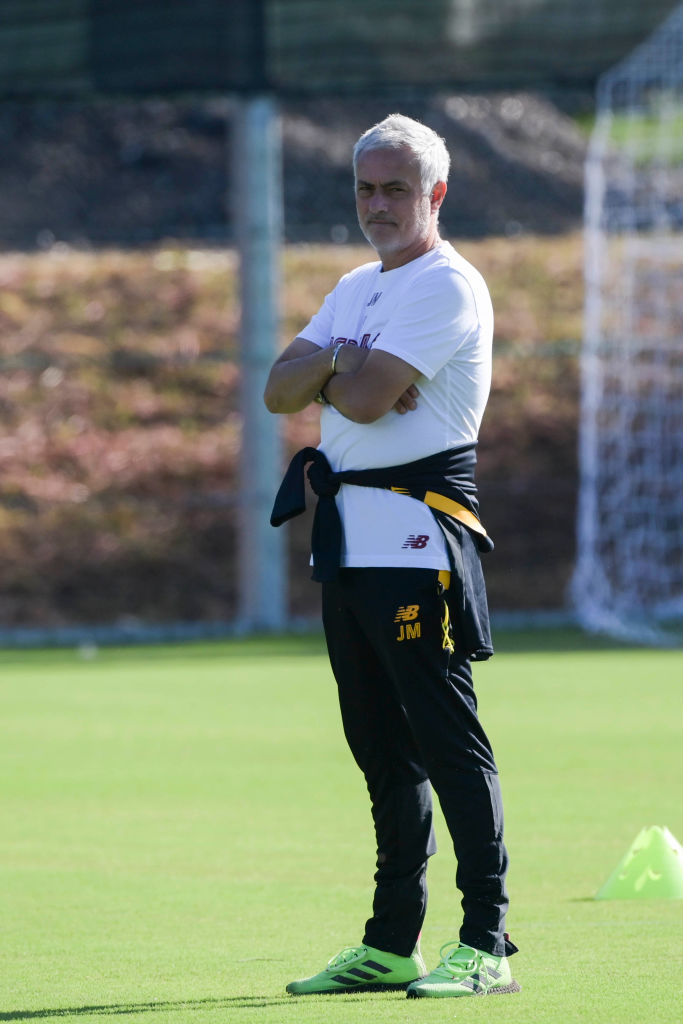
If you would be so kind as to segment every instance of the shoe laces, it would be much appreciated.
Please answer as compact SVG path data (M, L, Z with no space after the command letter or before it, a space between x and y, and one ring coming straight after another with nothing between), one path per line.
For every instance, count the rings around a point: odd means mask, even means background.
M366 947L362 946L360 947L346 947L328 961L328 968L336 968L353 960L357 959L366 952Z
M448 942L441 947L440 952L441 961L433 973L459 982L464 980L476 972L483 976L484 981L488 980L488 972L485 960L478 951L472 947L456 942Z

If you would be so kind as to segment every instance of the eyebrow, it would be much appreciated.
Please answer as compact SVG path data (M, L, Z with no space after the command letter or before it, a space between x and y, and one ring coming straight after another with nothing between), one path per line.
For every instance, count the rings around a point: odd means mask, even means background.
M386 188L394 186L408 187L408 182L401 179L396 179L386 182L380 182L380 187ZM375 183L366 181L362 179L357 179L356 186L375 187Z

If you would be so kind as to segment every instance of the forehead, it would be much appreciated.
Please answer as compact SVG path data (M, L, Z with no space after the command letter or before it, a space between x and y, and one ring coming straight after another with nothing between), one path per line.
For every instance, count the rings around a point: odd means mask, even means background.
M390 181L403 181L413 185L419 183L420 175L416 157L406 146L401 148L382 148L372 149L360 154L357 160L356 173L357 180L377 184L386 183Z

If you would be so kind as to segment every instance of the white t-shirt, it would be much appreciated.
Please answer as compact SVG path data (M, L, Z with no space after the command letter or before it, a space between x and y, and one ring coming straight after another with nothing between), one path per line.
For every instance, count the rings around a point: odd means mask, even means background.
M488 289L480 273L447 243L443 241L437 248L399 268L384 273L380 262L365 264L342 277L300 336L322 347L339 342L386 351L406 361L421 373L415 382L418 389L417 408L402 415L392 409L372 424L358 424L346 418L331 406L322 407L320 447L334 470L379 468L408 462L476 440L490 388L493 315ZM444 538L428 507L422 501L381 489L342 485L336 499L344 529L342 566L448 568Z

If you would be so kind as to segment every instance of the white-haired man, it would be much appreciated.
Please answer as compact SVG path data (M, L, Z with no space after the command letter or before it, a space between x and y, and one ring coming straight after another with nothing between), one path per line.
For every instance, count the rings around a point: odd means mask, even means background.
M315 400L322 404L321 445L297 453L278 492L271 521L276 526L302 511L304 466L318 498L312 541L313 578L323 583L323 623L347 741L368 785L377 843L377 865L372 913L360 945L345 948L319 973L287 985L294 995L403 988L410 997L451 997L517 991L507 959L516 949L505 932L507 859L498 775L490 744L478 718L470 662L488 658L492 653L480 553L493 547L480 521L474 481L475 445L490 386L493 317L488 291L480 274L438 235L438 215L447 190L449 158L443 139L419 122L395 113L363 134L354 148L355 194L360 228L380 258L344 276L309 323L272 366L265 393L266 406L274 413L294 413ZM431 787L437 792L454 846L464 916L458 938L444 944L439 965L428 974L418 945L427 903L427 860L436 850L432 826Z

